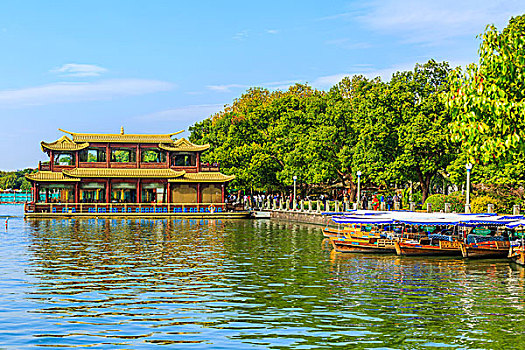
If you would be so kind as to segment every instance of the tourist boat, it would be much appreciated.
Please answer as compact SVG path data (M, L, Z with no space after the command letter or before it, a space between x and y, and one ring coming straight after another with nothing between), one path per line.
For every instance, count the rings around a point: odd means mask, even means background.
M511 246L508 252L508 256L511 260L517 264L524 266L525 266L525 250L523 245L520 245L516 246Z
M408 256L461 256L461 242L457 241L452 241L438 240L436 244L430 244L432 243L430 239L421 239L418 241L405 241L395 242L395 250L397 255Z
M468 258L503 258L507 257L509 253L510 243L509 241L495 241L489 241L477 243L461 243L460 249L463 257Z
M464 224L467 226L473 226L471 233L466 236L464 241L461 246L462 255L466 258L504 258L508 257L510 245L511 246L508 233L504 229L504 225L514 222L523 216L501 216L501 217L475 218Z
M495 236L487 236L491 231L486 227L500 227L521 217L515 216L511 217L507 216L498 217L491 214L477 214L471 215L461 214L457 214L452 216L444 217L437 219L427 218L415 220L408 220L403 221L408 224L440 226L446 226L452 229L445 236L437 237L433 234L418 241L408 241L396 243L396 253L399 255L424 255L461 256L471 258L488 258L505 257L508 251L510 245L507 239L499 233ZM484 236L474 235L467 235L465 238L465 231L467 227L474 227L473 232L477 230L487 231Z
M455 236L455 229L458 223L458 219L457 215L444 215L429 214L425 215L416 215L399 220L405 225L405 229L403 233L404 240L395 243L396 254L404 256L461 256L460 243ZM436 232L437 227L444 229L444 231Z
M37 173L25 175L32 185L32 202L25 204L25 216L34 218L83 216L90 217L140 216L227 217L238 218L249 217L250 212L236 209L232 206L225 203L225 190L227 185L236 176L221 174L218 164L201 163L201 153L208 149L210 145L200 145L194 144L183 138L174 141L173 136L179 133L163 134L125 134L122 127L120 134L95 134L70 132L59 129L71 137L65 135L55 142L41 142L41 149L49 155L49 161L39 164Z
M382 238L371 238L366 241L361 241L353 239L337 238L331 237L330 241L335 251L339 253L394 253L395 251L394 240Z
M506 258L508 254L510 246L509 238L502 235L500 231L496 236L490 236L491 229L481 229L486 234L483 236L472 234L467 235L466 241L461 244L461 250L463 258ZM477 229L479 233L480 229Z
M522 266L525 266L525 246L524 237L525 233L522 228L525 227L525 220L520 220L515 222L507 224L506 227L511 229L515 229L516 234L514 236L521 238L514 242L510 247L508 253L508 257L514 262Z
M350 225L343 225L341 229L341 224L336 228L328 226L323 229L323 236L326 238L330 238L351 237L357 239L367 240L371 238L380 238L380 231L375 230L371 227L366 227L367 225L354 224Z
M376 217L364 217L356 216L334 217L331 219L340 226L337 227L343 227L343 229L338 229L337 235L331 236L330 241L335 251L341 253L395 253L393 234L389 229L393 222L392 219L378 216ZM323 233L327 236L327 229Z

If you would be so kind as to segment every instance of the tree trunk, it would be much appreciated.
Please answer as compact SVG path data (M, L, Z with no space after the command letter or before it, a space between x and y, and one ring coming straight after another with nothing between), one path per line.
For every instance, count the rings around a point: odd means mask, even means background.
M349 201L352 203L356 202L357 186L355 182L354 182L351 174L345 174L345 176L347 179L348 184L350 188L350 192Z
M430 184L433 174L429 173L428 173L424 175L419 172L418 171L418 176L420 181L422 192L422 203L424 204L426 200L428 197Z

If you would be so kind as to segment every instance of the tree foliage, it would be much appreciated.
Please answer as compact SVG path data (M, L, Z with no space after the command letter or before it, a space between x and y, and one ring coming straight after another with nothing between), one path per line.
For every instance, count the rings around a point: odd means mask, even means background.
M414 70L395 73L389 82L357 76L346 77L326 92L317 90L307 85L298 84L285 91L272 91L253 87L222 111L190 128L192 141L212 144L207 160L220 162L224 171L237 176L234 186L240 189L284 191L291 185L293 176L297 176L300 184L349 187L353 201L356 190L356 172L360 170L362 187L385 194L394 188L416 187L413 197L420 196L423 203L433 190L442 193L451 183L461 187L466 181L465 163L476 162L471 179L480 195L494 195L502 202L505 194L495 194L486 189L498 188L513 198L509 203L523 201L523 195L515 196L516 188L523 188L525 171L525 15L510 19L508 26L501 32L489 25L482 37L479 63L469 65L465 71L459 68L451 71L447 63L432 60L415 66ZM455 194L446 198L459 212L464 204L464 198ZM483 193L478 189L487 183Z
M432 178L439 171L444 171L451 158L448 152L448 134L443 132L449 120L444 110L444 103L437 97L447 86L448 64L431 61L424 65L417 65L413 72L400 72L387 84L378 78L370 80L362 76L347 77L326 92L316 90L307 85L298 84L285 91L270 91L259 88L250 89L222 111L190 128L192 142L210 143L211 148L206 160L219 162L224 171L238 176L233 186L243 189L268 190L284 190L292 184L293 176L297 176L300 183L309 184L339 185L350 188L352 201L356 191L356 171L362 171L362 184L374 188L385 188L408 179L423 182L425 198Z
M450 89L447 95L447 102L454 119L451 127L455 140L461 142L472 162L506 162L517 154L521 157L525 150L525 14L511 19L508 25L500 34L494 26L489 25L483 35L479 51L479 64L470 64L464 72L460 68L452 72L450 79Z
M0 189L6 190L7 189L16 189L29 190L31 189L31 185L25 177L25 175L31 173L35 172L35 169L26 168L28 169L8 172L0 171Z

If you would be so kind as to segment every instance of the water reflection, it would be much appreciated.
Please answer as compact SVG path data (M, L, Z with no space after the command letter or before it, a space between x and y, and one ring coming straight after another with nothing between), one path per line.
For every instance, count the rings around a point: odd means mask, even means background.
M154 345L200 348L396 348L511 348L510 344L524 340L521 323L524 319L524 270L503 261L469 261L460 259L404 258L389 256L333 254L324 246L320 227L267 220L94 220L31 220L22 225L19 234L27 233L25 274L31 282L19 304L26 302L32 322L22 330L28 343L13 343L13 338L4 338L0 345L19 347L25 346L119 348L150 348Z

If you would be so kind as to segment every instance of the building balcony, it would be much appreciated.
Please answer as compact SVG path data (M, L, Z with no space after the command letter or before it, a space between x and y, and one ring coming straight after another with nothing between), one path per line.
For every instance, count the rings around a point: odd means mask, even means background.
M48 162L41 162L40 160L38 168L39 171L50 171L50 163Z
M220 172L220 167L218 163L207 163L201 162L200 167L200 171L203 172Z

